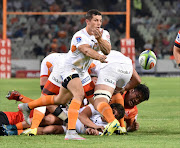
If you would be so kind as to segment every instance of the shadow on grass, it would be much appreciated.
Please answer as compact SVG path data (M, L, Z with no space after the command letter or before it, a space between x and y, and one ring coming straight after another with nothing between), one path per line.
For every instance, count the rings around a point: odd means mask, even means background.
M179 130L175 131L170 131L165 129L161 130L163 129L159 130L155 130L147 131L143 130L145 131L139 131L135 134L142 135L180 135L180 131Z

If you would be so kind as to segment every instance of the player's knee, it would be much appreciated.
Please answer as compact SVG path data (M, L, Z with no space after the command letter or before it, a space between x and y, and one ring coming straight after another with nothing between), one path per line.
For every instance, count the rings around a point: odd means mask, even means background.
M112 95L109 91L105 90L96 90L94 93L94 99L96 102L96 99L101 99L99 98L105 99L109 102L112 96Z

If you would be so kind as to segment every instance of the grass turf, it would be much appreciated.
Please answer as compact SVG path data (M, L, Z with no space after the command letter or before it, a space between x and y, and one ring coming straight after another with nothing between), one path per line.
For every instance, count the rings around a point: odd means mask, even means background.
M99 137L101 136L94 136L82 135L87 139L84 141L64 141L64 135L47 135L30 137L22 136L10 136L0 137L0 148L15 148L24 147L29 148L42 147L49 148L62 147L66 148L81 147L92 147L104 148L109 147L116 148L120 147L133 148L131 147L146 148L156 147L158 148L165 147L171 148L180 147L180 77L142 77L142 82L146 84L150 89L151 92L149 101L144 102L138 106L139 111L138 120L140 124L140 129L136 132L128 133L128 135L118 136L117 135L107 136ZM14 89L19 91L23 94L33 99L39 98L40 94L39 79L9 79L5 80L1 79L0 82L0 111L17 111L17 105L14 101L10 101L4 98L8 91Z

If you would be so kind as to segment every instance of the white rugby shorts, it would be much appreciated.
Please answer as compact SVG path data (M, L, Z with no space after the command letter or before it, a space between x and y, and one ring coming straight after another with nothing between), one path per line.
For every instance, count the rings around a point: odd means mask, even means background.
M51 82L55 85L59 87L61 87L61 85L64 79L71 75L76 74L78 74L81 80L83 86L84 86L91 82L91 78L88 72L82 73L79 72L79 74L76 70L69 66L66 67L61 65L55 65L52 72L51 73L48 79Z
M96 85L101 84L103 84L111 87L115 89L116 87L116 86L120 88L122 88L130 81L133 71L133 69L132 64L116 63L110 63L105 66L100 68L100 69L97 82Z

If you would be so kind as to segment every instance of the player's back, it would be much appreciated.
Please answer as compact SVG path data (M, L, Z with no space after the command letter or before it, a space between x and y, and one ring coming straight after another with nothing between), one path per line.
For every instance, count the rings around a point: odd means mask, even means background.
M132 64L132 60L124 55L120 52L119 51L111 50L111 52L107 55L107 59L105 59L109 62L107 63L103 63L101 64L115 63L116 62L124 64Z
M65 53L52 53L50 54L44 58L42 62L41 63L41 69L40 74L41 78L43 76L49 76L52 71L55 64L61 61L59 60L64 58L62 57L65 56Z
M101 63L101 62L97 60L93 60L93 61L90 67L89 72L93 75L98 75L99 72L101 68L102 68L110 63L120 63L125 64L132 65L132 60L124 55L120 52L113 50L112 49L108 56L107 57L106 61L109 61L106 63Z

